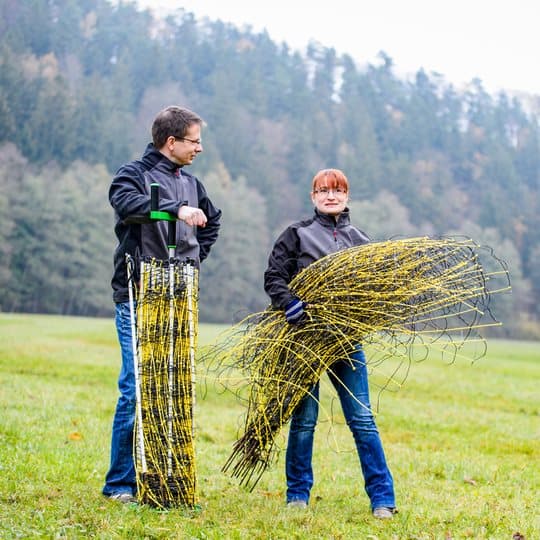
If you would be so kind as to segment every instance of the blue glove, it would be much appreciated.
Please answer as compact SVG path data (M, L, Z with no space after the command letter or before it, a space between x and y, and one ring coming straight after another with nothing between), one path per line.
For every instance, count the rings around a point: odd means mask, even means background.
M308 305L304 302L296 298L287 304L285 311L285 316L288 323L293 324L299 324L305 321L306 315L304 310Z

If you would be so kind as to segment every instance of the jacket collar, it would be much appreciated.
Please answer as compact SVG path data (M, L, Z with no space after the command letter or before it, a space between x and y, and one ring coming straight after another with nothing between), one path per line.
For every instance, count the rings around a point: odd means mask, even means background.
M333 216L319 212L316 208L314 209L315 215L315 219L320 222L323 226L333 228L339 228L344 227L350 225L350 218L349 209L348 207L338 216L337 221L334 216Z
M177 174L177 172L181 167L170 160L164 155L156 149L153 143L149 143L146 148L142 157L143 162L146 166L149 169L153 168L159 163L162 168L169 172L173 174Z

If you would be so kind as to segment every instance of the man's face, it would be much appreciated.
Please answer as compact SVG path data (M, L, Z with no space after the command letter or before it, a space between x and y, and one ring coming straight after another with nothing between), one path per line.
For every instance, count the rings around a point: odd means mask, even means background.
M348 201L348 192L341 188L337 187L332 189L325 186L320 186L313 191L311 195L313 203L319 212L321 213L335 216L341 214L346 208Z
M190 165L193 161L197 154L203 151L201 140L201 126L198 124L193 124L188 129L183 138L170 137L166 145L169 151L167 157L172 161L178 165Z

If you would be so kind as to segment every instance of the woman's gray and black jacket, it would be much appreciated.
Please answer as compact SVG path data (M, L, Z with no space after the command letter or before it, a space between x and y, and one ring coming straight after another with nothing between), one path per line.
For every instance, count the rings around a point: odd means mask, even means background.
M369 237L362 231L351 225L348 208L338 216L337 222L334 216L320 213L316 208L314 216L310 219L297 222L289 226L278 238L269 257L268 266L264 275L264 286L266 293L270 296L273 308L284 309L295 297L289 289L288 285L297 273L325 255L350 247L364 244L370 241Z
M205 227L192 227L181 221L176 221L176 236L177 240L176 257L180 260L192 259L197 267L207 256L218 235L221 213L211 202L202 183L194 176L186 172L162 154L150 143L147 147L142 158L122 166L113 178L109 191L109 200L115 211L115 232L118 239L118 245L114 254L114 271L112 279L113 297L114 302L128 302L126 254L132 255L137 263L141 257L152 257L162 260L169 259L167 240L168 221L150 221L150 184L159 183L160 210L176 215L180 207L184 205L201 208L208 220Z

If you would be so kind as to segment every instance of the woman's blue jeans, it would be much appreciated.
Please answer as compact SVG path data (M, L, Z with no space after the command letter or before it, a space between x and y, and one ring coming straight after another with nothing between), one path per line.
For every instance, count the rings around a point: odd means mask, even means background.
M363 474L365 488L371 503L371 508L384 507L395 508L395 499L392 476L387 465L380 437L371 411L365 355L359 346L348 361L339 361L333 364L328 371L329 377L337 391L345 419L353 435ZM294 411L291 421L286 456L287 502L294 500L302 500L308 502L314 479L312 465L312 456L315 428L318 416L319 382L307 396L305 396Z
M113 422L110 461L110 465L102 492L106 497L119 493L128 493L135 495L137 490L135 470L133 456L133 434L135 418L136 397L131 325L129 303L116 303L116 315L115 319L118 337L121 349L122 363L118 381L118 386L120 393Z

